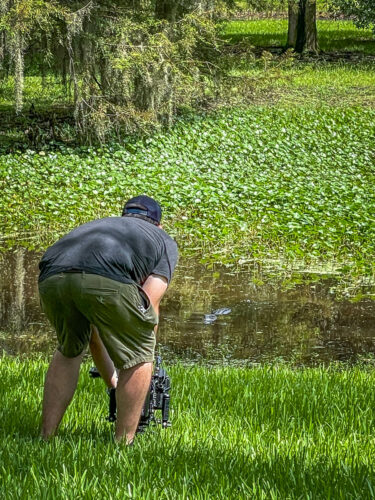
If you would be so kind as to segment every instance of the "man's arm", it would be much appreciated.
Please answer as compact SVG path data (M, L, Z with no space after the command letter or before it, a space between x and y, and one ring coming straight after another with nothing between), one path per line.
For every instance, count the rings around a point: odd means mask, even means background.
M166 291L168 287L168 282L166 278L159 275L155 275L151 274L146 280L143 285L142 288L149 298L152 305L158 316L159 314L159 306L160 302Z

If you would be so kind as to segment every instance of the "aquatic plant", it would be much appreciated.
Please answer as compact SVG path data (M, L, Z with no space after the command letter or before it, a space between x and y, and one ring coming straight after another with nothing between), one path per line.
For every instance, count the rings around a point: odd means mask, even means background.
M200 116L180 122L171 132L157 134L144 140L130 140L124 144L97 148L76 148L60 147L55 150L21 152L0 156L0 172L2 181L0 229L3 235L2 247L20 244L41 249L76 225L94 218L119 214L124 200L134 194L147 193L159 199L164 208L166 229L176 236L183 254L199 253L205 261L234 261L256 258L319 259L323 262L336 261L349 267L358 266L371 273L375 248L374 227L375 199L373 189L375 179L373 142L374 138L375 111L362 109L336 109L323 106L315 109L258 107L243 109L228 109L210 116Z

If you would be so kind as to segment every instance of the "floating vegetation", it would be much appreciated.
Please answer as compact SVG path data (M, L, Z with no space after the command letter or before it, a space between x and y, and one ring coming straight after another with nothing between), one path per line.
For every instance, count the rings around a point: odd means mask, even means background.
M76 225L94 218L119 214L124 200L134 194L147 193L160 200L165 212L164 227L178 239L183 254L200 254L204 261L227 262L252 259L280 259L334 263L346 272L372 273L375 253L375 174L374 161L375 111L361 109L307 108L291 109L254 107L246 109L228 109L211 116L194 117L191 121L182 121L170 132L157 134L142 141L130 140L122 145L93 148L76 148L60 147L55 150L22 152L0 156L1 188L1 216L0 229L3 247L10 247L20 243L30 248L43 248Z

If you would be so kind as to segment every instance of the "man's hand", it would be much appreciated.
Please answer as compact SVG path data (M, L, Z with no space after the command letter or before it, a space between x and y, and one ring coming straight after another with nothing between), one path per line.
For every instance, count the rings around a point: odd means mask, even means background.
M168 282L166 278L158 275L150 275L143 284L142 289L147 295L157 315L159 315L159 305L162 298L166 291L168 286Z

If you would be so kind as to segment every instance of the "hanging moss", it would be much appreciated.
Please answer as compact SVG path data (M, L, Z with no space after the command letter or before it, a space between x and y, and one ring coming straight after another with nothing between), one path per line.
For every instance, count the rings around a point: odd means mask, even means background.
M23 110L23 78L29 67L36 64L39 72L57 72L65 86L73 88L74 117L78 134L85 141L103 141L109 135L131 132L151 126L170 125L177 110L191 106L203 97L203 80L208 67L203 64L202 50L212 49L215 45L215 27L204 9L212 6L213 0L209 2L180 0L175 2L168 0L123 0L112 2L80 2L27 0L0 1L0 31L12 42L6 45L2 43L0 52L9 52L9 69L15 77L15 110L18 115Z
M24 70L23 47L23 40L21 32L17 31L14 37L14 45L13 52L14 66L15 88L15 108L16 114L21 113L23 105L23 98L24 76Z

